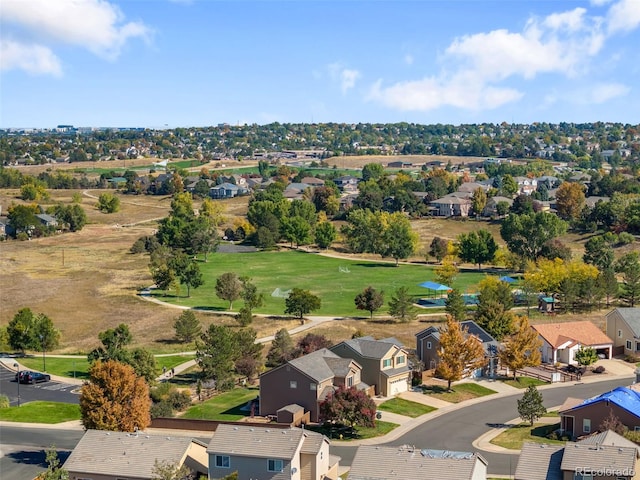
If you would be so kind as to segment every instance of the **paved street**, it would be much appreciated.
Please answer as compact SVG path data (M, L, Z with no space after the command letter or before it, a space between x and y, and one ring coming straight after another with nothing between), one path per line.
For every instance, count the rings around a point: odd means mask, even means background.
M15 371L0 366L0 393L9 396L11 406L16 406L18 403L18 388L19 391L21 403L38 400L68 403L79 403L79 395L73 392L79 388L78 385L56 381L50 381L33 385L29 384L18 384L15 379Z

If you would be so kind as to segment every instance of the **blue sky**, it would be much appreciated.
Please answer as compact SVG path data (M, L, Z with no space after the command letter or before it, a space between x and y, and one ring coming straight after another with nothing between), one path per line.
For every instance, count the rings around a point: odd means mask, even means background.
M190 127L229 123L392 122L439 123L609 121L640 124L640 0L595 0L589 1L531 0L470 1L460 0L322 0L256 1L180 0L3 0L0 12L0 127L53 127L59 124L89 126Z

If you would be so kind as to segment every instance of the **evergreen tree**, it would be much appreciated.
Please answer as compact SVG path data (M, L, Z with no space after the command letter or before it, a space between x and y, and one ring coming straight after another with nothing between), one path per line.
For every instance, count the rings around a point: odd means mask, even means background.
M463 297L459 289L455 289L450 290L445 301L445 310L447 314L451 316L457 321L461 322L466 319L467 310L465 302Z
M266 361L267 366L273 367L281 365L295 357L295 347L288 331L284 328L277 331L274 337L274 339L267 354Z
M532 427L534 422L546 413L547 411L543 404L543 397L534 385L530 385L523 395L522 399L517 401L517 409L520 417L525 421L528 421Z
M174 322L174 326L176 338L182 343L188 343L193 341L200 335L202 327L199 321L196 317L193 311L190 309L184 311L181 315L176 318Z
M409 322L415 319L417 315L415 307L413 305L413 298L409 295L407 287L399 287L394 293L388 303L389 307L389 314L397 320L401 322Z

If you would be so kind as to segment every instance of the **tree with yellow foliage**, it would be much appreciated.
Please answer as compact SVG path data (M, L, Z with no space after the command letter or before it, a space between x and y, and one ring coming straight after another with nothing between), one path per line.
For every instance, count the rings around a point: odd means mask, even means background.
M563 182L559 187L556 196L556 202L558 214L560 217L566 220L574 220L579 217L585 205L585 192L582 184L573 182Z
M466 328L462 328L461 324L451 316L447 316L447 321L446 328L440 328L439 362L436 369L436 376L445 380L448 382L447 389L451 392L451 385L453 381L457 381L461 379L470 372L481 367L484 363L484 349L480 340L475 335L469 335Z
M540 348L542 344L538 337L537 333L530 325L527 317L522 316L518 318L518 327L516 332L512 335L508 337L499 353L500 362L512 370L515 380L517 370L521 369L528 366L538 366L541 362L541 357Z

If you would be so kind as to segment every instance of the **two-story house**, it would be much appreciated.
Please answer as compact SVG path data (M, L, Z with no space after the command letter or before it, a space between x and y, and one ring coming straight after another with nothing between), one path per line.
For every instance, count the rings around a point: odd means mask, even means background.
M607 314L606 317L607 336L614 341L613 348L614 354L636 355L640 357L640 308L633 307L627 308L617 308Z
M362 382L361 377L362 365L349 358L343 358L327 349L321 349L290 361L263 373L260 377L260 416L275 415L281 408L293 404L299 405L309 412L311 422L318 422L319 403L326 399L329 394L335 391L341 386L348 388L353 386L370 392L370 387Z
M286 429L263 427L221 424L217 428L207 448L209 459L209 479L220 479L236 471L239 479L282 480L323 480L338 479L339 457L329 455L329 440L321 434L295 427Z
M375 394L383 396L392 396L407 391L410 385L411 369L408 364L408 352L402 348L397 340L392 338L377 340L370 336L366 336L344 341L329 349L341 357L355 360L362 368L361 377L363 382L375 387Z

